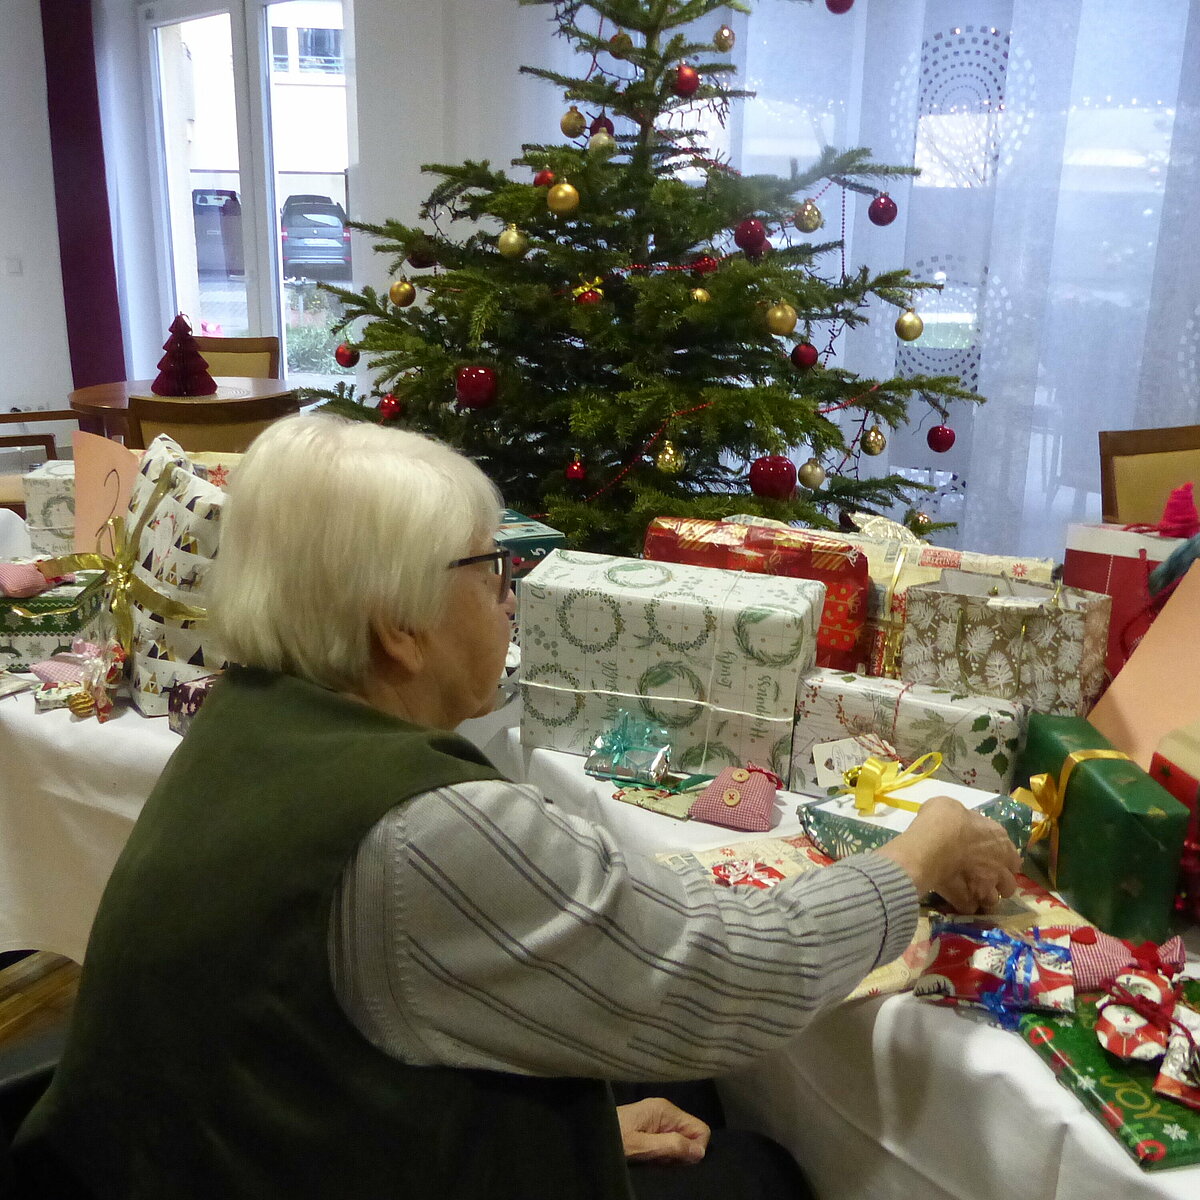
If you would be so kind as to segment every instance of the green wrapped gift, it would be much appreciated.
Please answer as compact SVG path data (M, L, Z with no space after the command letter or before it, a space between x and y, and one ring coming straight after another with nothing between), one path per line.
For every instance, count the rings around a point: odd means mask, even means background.
M72 640L77 637L92 637L104 603L104 573L99 571L83 570L75 572L74 582L60 584L33 597L15 598L0 596L0 670L26 671L31 664L43 661L57 653L70 652Z
M1158 943L1166 940L1189 811L1083 718L1034 714L1030 716L1025 748L1018 762L1017 783L1029 788L1042 811L1059 819L1046 840L1049 878L1069 904L1109 934L1137 942L1148 940Z
M506 509L502 512L500 525L496 538L498 545L509 550L512 555L514 574L518 576L528 573L552 550L565 544L565 535L551 527L511 509Z
M1028 1013L1020 1019L1020 1033L1051 1068L1059 1082L1075 1094L1107 1127L1144 1170L1154 1170L1200 1163L1200 1113L1153 1092L1159 1063L1122 1062L1105 1052L1095 1035L1096 1000L1077 999L1075 1015L1050 1018L1044 1013ZM1192 1007L1200 1006L1200 983L1185 982L1185 998Z

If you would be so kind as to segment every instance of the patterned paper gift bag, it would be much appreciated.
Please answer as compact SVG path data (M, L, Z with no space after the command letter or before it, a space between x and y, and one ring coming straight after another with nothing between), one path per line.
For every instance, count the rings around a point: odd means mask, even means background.
M905 592L900 676L910 682L956 688L1021 702L1038 711L1062 715L1084 715L1102 690L1111 601L1109 596L1059 586L985 577L948 569L938 582L916 585Z

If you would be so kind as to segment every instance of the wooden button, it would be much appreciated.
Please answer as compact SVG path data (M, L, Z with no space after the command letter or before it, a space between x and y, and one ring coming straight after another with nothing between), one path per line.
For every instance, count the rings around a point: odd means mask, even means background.
M747 781L750 777L750 771L742 768L732 770L730 777L734 782L741 783Z
M730 788L723 793L723 799L725 804L731 807L735 806L740 803L742 797L740 792L736 789Z

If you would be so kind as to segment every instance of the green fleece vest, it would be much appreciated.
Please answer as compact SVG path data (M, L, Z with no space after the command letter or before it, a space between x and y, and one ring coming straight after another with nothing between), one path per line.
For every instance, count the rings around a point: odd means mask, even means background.
M235 669L217 685L161 777L113 873L93 928L68 1046L49 1092L20 1131L18 1161L64 1169L104 1200L395 1200L575 1200L626 1200L631 1194L609 1087L600 1081L407 1066L373 1048L343 1015L332 988L327 947L331 897L362 837L396 804L441 785L498 777L482 753L456 735L414 727L354 701L286 676Z

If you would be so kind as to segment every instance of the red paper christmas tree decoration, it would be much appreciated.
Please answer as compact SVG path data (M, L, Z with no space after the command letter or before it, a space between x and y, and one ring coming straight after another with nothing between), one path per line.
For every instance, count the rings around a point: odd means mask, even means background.
M1193 484L1188 482L1173 490L1168 498L1158 529L1162 535L1171 537L1190 538L1200 532L1200 521L1193 495Z
M153 394L165 396L198 396L215 394L217 385L209 373L207 363L200 353L186 317L180 312L170 325L168 340L163 344L164 354L157 365L160 372L150 387Z

